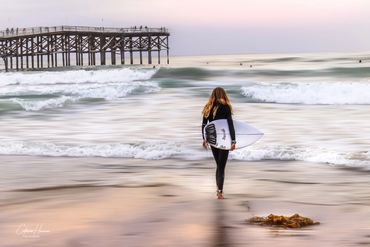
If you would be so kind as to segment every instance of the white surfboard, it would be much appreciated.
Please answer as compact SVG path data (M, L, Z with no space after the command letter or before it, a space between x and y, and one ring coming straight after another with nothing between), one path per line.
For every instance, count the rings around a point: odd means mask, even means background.
M212 146L220 149L229 150L231 147L231 138L228 124L226 119L218 119L220 120L215 120L207 124L204 129L204 135L208 143ZM237 120L233 120L233 123L235 131L236 145L236 149L245 147L250 145L254 143L260 139L264 134L252 126Z

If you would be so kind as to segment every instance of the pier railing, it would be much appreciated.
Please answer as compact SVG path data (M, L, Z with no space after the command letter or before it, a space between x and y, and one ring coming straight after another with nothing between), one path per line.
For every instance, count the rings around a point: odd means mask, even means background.
M127 28L101 27L76 26L75 26L56 26L52 27L44 27L22 28L9 28L0 31L0 38L8 38L22 36L42 34L46 34L62 32L78 32L95 33L93 32L102 33L160 33L168 33L168 29L163 27L159 28L150 28L143 26L139 26Z

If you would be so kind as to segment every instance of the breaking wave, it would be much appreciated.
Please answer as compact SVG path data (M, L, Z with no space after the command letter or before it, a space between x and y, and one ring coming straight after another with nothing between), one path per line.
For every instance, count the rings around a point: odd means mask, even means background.
M44 142L9 141L0 143L0 155L20 155L43 156L91 157L127 158L144 159L148 160L159 159L166 159L170 158L188 160L200 160L212 158L211 152L189 146L184 143L164 141L156 141L130 144L122 143L92 144L83 145L71 144L59 144ZM272 145L266 146L255 145L255 146L236 150L230 153L230 158L236 160L254 161L269 160L300 161L355 167L366 169L370 169L370 151L358 152L341 152L314 147Z
M363 82L309 82L305 83L257 83L241 87L241 94L246 97L251 101L256 102L291 104L329 104L327 105L336 104L340 105L351 104L370 104L370 84Z
M138 80L148 80L156 73L156 69L146 69L119 68L115 69L108 69L86 70L51 71L33 72L16 72L0 73L0 86L13 85L48 85L68 83L74 83L78 84L83 83L97 83L120 82L126 82Z
M159 91L160 88L157 82L148 81L155 72L155 70L135 69L125 69L100 70L84 71L86 70L55 72L18 73L0 74L0 103L8 107L10 103L14 104L27 111L36 111L61 107L69 103L73 103L78 102L84 99L98 99L113 100L125 97L131 94L142 93L150 93ZM14 110L14 107L9 108Z

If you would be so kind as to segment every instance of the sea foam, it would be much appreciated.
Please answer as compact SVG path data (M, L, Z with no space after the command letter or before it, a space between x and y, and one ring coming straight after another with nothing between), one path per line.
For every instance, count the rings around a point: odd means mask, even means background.
M20 155L43 156L89 157L125 158L144 159L148 160L159 159L166 159L197 160L212 159L211 152L190 146L185 143L160 140L162 141L155 141L136 143L106 143L84 144L64 144L45 142L5 141L0 144L0 155ZM342 152L316 147L273 145L267 146L255 145L253 146L240 149L230 152L230 159L246 161L261 161L265 160L288 161L301 161L355 167L366 169L370 169L370 152L366 151L362 152Z
M305 83L256 83L246 86L241 87L241 94L253 101L258 102L292 104L338 104L342 105L347 104L370 104L370 84L363 82L309 82Z
M85 82L93 83L122 82L127 82L137 80L146 80L151 78L156 73L157 69L146 69L124 68L118 69L110 69L88 70L53 71L31 72L16 72L0 73L0 86L13 85L35 85L46 84L48 85L66 83L87 83Z
M132 94L139 93L151 93L161 90L157 82L148 81L155 72L155 70L141 69L125 69L100 70L84 71L86 70L55 72L13 73L0 75L0 101L10 102L18 105L23 109L27 111L37 111L47 109L62 107L67 104L78 102L83 99L98 99L113 100L125 97Z

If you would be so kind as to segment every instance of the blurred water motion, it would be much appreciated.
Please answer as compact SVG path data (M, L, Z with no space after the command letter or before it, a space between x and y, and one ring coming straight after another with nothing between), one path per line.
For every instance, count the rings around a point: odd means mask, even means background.
M312 54L285 57L280 55L226 56L174 58L173 65L158 69L135 67L50 72L0 73L0 137L0 165L1 246L65 246L310 246L319 244L323 246L355 246L369 244L370 182L368 174L370 166L369 143L369 71L365 62L358 64L356 59L366 54L344 54L322 55ZM210 152L201 149L201 110L214 86L223 86L229 94L235 109L234 118L251 123L266 134L256 145L232 152L226 168L225 200L215 200L215 165ZM289 215L297 213L319 220L321 225L299 230L276 229L249 225L245 220L257 215L267 215L271 213Z

